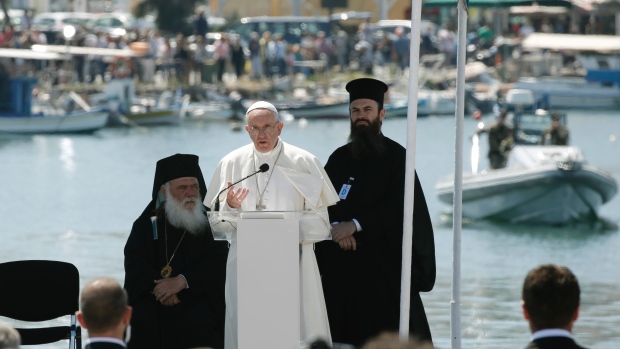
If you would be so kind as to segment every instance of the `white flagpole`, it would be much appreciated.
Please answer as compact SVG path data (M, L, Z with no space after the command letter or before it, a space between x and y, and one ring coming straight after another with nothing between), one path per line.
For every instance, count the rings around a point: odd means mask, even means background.
M455 164L453 208L453 265L452 298L450 305L451 315L451 349L461 349L461 313L460 294L461 272L461 244L462 222L462 188L463 166L463 141L464 111L465 107L464 98L465 72L466 48L467 18L467 0L458 0L458 40L457 63L457 101L455 115L456 130L455 131Z
M415 175L416 132L417 122L418 89L419 71L420 36L420 31L422 0L412 0L410 55L409 74L407 131L405 181L405 191L403 229L402 259L401 280L400 319L399 333L401 341L406 341L409 337L411 274L413 218Z

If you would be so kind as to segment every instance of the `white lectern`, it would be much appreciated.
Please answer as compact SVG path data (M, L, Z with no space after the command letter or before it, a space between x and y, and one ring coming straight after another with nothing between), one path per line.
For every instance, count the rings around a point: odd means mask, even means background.
M230 285L236 285L237 303L237 333L238 349L271 348L278 349L298 348L300 340L300 219L312 219L319 214L311 211L295 212L235 212L218 211L209 213L209 219L215 240L228 240L231 244L231 254L236 252L236 256L229 255L229 269L232 258L236 257L237 279L228 281Z

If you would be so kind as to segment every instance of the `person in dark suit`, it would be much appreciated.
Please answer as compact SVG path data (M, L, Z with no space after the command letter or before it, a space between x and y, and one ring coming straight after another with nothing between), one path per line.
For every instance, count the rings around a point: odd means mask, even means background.
M575 342L571 334L573 326L579 315L580 295L580 289L577 278L567 267L551 264L545 264L537 267L529 272L525 279L522 294L522 305L524 318L528 321L532 334L531 341L525 349L584 349Z
M80 306L80 310L76 314L78 320L82 327L88 330L88 338L85 342L85 349L122 349L127 348L123 338L129 325L132 313L132 309L128 304L128 298L127 293L116 280L108 278L97 278L88 283L84 288L81 295Z

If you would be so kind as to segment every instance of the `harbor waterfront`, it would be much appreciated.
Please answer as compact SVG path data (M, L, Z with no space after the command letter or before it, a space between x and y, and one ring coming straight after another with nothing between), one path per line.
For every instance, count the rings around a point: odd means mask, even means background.
M0 198L4 203L0 215L0 262L29 259L61 260L75 264L79 270L82 286L95 277L108 276L124 282L123 249L133 223L150 199L156 161L177 152L198 154L205 179L209 181L220 158L230 151L251 142L246 132L233 132L229 123L202 121L185 121L181 125L144 128L105 128L91 135L38 135L30 136L0 135L0 181L4 186ZM525 348L531 333L521 311L520 300L523 280L530 269L542 263L556 263L568 266L578 277L582 290L580 314L573 331L578 343L588 348L617 349L620 342L620 230L620 194L598 211L602 219L596 222L564 227L550 226L512 225L498 222L465 220L462 236L462 270L461 301L463 348ZM437 199L433 187L441 177L452 174L454 165L454 118L449 116L418 118L416 165L434 225L437 263L437 280L433 291L422 296L436 347L450 349L450 311L452 272L452 225L451 208ZM580 147L589 163L611 173L620 183L620 116L617 110L599 111L567 110L571 144ZM282 140L312 152L324 163L335 149L346 142L349 131L349 120L301 120L286 122ZM387 116L383 126L384 134L402 144L406 142L407 121L403 118L391 118ZM466 115L465 126L465 171L469 171L470 137L478 122ZM481 139L481 167L486 168L487 141L485 135ZM41 348L64 348L67 344L60 342ZM4 280L3 287L9 287L14 280ZM4 318L0 319L16 326L20 323ZM492 116L486 116L483 121L492 123Z

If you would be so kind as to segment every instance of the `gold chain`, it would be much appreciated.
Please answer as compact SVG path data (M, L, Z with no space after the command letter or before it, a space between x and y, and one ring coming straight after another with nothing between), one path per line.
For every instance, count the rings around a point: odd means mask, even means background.
M167 264L163 267L160 273L163 278L168 278L172 273L172 269L170 265L187 231L187 228L184 232L171 257L168 261L168 257L167 230L167 222L168 221L164 220L165 228L165 247Z

